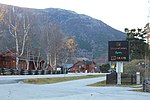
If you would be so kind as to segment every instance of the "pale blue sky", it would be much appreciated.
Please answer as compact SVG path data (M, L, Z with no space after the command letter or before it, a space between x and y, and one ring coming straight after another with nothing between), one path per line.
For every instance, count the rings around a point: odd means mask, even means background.
M119 30L124 31L124 28L131 28L144 27L144 26L148 21L148 9L149 3L148 5L148 0L0 0L0 3L14 5L22 7L37 8L60 8L74 11L80 14L85 14L97 19L101 20L107 24Z

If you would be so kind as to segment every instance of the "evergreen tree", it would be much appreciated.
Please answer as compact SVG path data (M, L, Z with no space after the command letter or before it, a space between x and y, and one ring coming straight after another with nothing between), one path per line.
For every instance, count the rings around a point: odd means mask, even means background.
M129 46L130 60L137 59L144 59L145 57L145 55L148 51L147 47L148 49L148 43L147 45L145 37L147 33L145 29L139 29L141 28L136 29L132 29L130 30L127 28L125 28L125 31L127 35L126 40L129 41Z

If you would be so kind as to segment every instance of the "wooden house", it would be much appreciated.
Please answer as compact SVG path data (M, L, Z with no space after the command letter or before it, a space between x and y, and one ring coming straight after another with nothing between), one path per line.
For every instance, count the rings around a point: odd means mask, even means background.
M95 63L96 62L87 60L83 60L81 61L77 61L73 66L68 69L68 72L79 72L80 74L80 72L84 73L88 72L86 73L91 73L95 72Z
M6 68L15 69L16 68L16 64L15 51L10 51L0 54L0 68ZM26 59L24 58L20 58L19 61L19 68L22 69L27 69L27 65ZM34 64L33 60L30 60L29 63L29 68L28 69L30 70L34 70L35 68L34 69ZM42 59L39 63L38 61L39 66L41 66L45 63L44 62ZM42 67L38 68L38 69L42 69L40 68ZM36 63L37 65L37 62Z
M13 51L10 51L0 54L0 68L15 68L16 64L16 60L13 56L14 53L16 53L12 50Z

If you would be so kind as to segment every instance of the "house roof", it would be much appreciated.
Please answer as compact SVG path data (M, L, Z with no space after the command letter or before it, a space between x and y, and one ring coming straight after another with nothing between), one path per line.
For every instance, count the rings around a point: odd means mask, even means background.
M11 56L15 55L16 51L14 50L10 50L1 54L4 56Z
M86 65L90 65L94 63L95 65L95 62L88 60L87 60L80 61Z
M83 61L84 60L85 61L90 59L86 58L78 58L75 60L79 61Z
M73 65L74 64L66 64L66 68L71 68Z

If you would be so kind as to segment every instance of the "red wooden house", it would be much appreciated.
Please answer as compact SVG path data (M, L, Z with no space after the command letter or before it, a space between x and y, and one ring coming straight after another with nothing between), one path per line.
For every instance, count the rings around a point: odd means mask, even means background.
M17 61L13 58L8 56L4 56L0 55L0 68L15 68L16 62Z
M85 60L87 61L84 60L82 61L77 61L77 63L76 63L71 67L68 69L68 72L81 72L86 73L84 72L90 73L95 72L95 62L93 61Z
M14 55L15 55L15 51L11 50L13 51L10 51L0 54L0 68L8 68L15 69L16 67L16 59ZM25 59L21 59L20 57L19 64L19 68L22 69L27 69L27 64ZM34 65L33 60L30 60L29 63L29 70L34 70ZM39 62L38 62L42 67L42 64L45 62L43 61Z
M12 51L10 51L0 54L0 68L15 68L16 62L15 58L11 56L15 53L12 49Z

